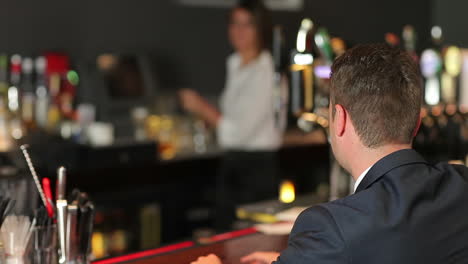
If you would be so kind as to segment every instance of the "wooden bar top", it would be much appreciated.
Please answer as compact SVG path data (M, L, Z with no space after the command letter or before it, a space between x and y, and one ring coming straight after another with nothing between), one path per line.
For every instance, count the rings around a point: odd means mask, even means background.
M237 235L223 234L213 237L214 242L204 245L196 245L191 242L184 242L173 246L165 247L169 248L169 252L161 253L156 249L156 254L149 255L144 252L121 257L113 258L105 260L93 262L93 264L111 264L118 263L141 264L187 264L195 260L200 256L207 255L211 253L215 254L221 258L224 264L240 264L240 258L255 251L280 251L286 248L288 235L267 235L255 232L248 229L243 231L237 231ZM171 247L175 250L170 250Z

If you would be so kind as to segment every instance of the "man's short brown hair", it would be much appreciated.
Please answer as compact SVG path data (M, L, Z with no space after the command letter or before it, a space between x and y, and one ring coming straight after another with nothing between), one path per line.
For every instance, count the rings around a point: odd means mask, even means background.
M410 55L400 49L383 44L367 44L354 47L336 59L332 66L330 101L334 113L334 105L340 104L348 111L357 133L364 145L371 148L375 148L386 144L393 143L407 144L412 142L414 134L419 118L422 99L422 80L419 68Z

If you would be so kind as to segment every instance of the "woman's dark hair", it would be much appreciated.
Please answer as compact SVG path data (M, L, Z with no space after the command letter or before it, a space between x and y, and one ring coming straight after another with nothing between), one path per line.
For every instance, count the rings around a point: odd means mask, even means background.
M262 0L239 0L236 6L232 10L232 11L239 8L245 10L251 14L253 18L253 22L258 34L259 46L259 50L267 49L271 49L272 35L272 26L271 15L270 11L264 4Z

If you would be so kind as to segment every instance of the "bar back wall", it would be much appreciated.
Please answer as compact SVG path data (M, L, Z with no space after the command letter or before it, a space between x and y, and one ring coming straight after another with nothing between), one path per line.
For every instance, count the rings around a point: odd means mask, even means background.
M226 29L228 9L209 7L190 7L181 5L178 0L130 0L68 1L50 0L46 1L24 0L9 1L0 0L0 52L17 53L24 55L36 55L44 51L64 51L76 59L92 58L97 54L105 52L148 53L154 58L161 87L170 90L183 87L190 87L207 94L218 94L223 87L225 58L231 51L226 36ZM413 24L420 34L421 47L427 43L430 24L430 1L421 0L413 1L398 0L392 1L375 1L371 0L353 1L343 1L337 0L319 1L305 0L303 10L298 12L284 11L274 11L274 23L285 26L288 43L292 47L300 21L304 17L310 17L318 24L325 26L332 35L340 36L350 43L383 41L384 33L393 31L399 35L404 24Z

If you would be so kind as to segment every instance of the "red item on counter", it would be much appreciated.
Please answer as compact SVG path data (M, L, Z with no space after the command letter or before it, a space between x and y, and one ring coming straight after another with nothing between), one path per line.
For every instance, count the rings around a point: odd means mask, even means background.
M54 216L54 210L52 202L53 201L51 189L50 184L50 180L47 178L43 178L42 181L43 188L46 199L46 209L48 214L50 218L53 218Z

